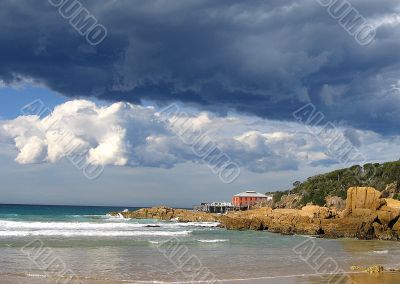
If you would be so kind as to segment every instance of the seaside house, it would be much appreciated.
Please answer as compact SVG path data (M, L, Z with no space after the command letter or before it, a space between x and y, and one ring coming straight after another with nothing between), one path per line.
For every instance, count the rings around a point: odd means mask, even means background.
M272 200L272 196L267 195L253 191L249 191L251 190L234 195L232 198L232 204L237 208L242 209L249 208L262 201Z

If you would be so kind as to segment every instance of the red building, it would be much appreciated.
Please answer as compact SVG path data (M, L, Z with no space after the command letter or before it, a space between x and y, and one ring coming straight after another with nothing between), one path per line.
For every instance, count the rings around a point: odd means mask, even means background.
M255 191L247 191L242 193L237 194L232 197L232 204L236 207L242 208L245 207L250 207L261 201L265 200L269 200L273 198L264 194L258 193Z

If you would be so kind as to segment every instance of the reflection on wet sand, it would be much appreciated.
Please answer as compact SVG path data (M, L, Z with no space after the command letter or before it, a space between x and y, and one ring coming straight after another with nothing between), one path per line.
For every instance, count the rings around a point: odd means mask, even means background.
M372 274L364 273L348 274L349 277L341 282L328 282L326 278L317 276L309 277L303 279L299 279L294 283L299 284L320 284L324 283L341 284L351 284L349 283L356 284L396 284L400 283L400 273L392 273L388 272L386 273Z
M343 279L341 281L336 281L333 277L319 275L315 276L304 276L286 277L266 278L243 280L225 280L219 281L216 283L225 284L327 284L325 283L334 284L396 284L400 283L400 273L396 272L387 272L378 274L356 273L348 274L346 278L342 275L335 279ZM54 283L54 278L40 277L39 275L35 276L9 275L1 275L1 283L4 284L47 284ZM134 283L146 283L145 281L136 282L127 280L123 281L114 281L109 279L105 280L84 279L84 284L111 284ZM197 283L200 284L210 284L209 283ZM153 282L146 282L151 283Z

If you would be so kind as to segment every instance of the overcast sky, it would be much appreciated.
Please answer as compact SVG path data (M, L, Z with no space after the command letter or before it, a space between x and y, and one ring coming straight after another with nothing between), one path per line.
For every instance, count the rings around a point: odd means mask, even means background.
M54 5L63 1L32 1L3 0L0 4L0 203L27 203L82 204L138 206L162 204L186 207L202 201L229 200L232 194L249 189L263 192L289 188L294 181L304 179L308 176L357 163L397 160L399 156L400 98L400 2L390 0L350 0L349 5L377 32L368 44L360 44L318 0L288 1L284 0L268 1L154 0L64 1L65 5L74 3L87 11L106 32L103 40L95 45L73 26L73 15L69 19ZM191 126L188 132L194 137L206 137L218 152L225 155L238 173L230 184L221 177L221 169L215 170L180 134L176 124L184 118ZM340 133L338 137L350 147L355 158L350 162L333 149L329 136L321 134L327 123ZM81 154L84 163L103 169L96 180L87 179L84 170L67 159ZM320 124L310 127L296 113L300 108L323 114ZM172 104L180 109L166 120L159 119L163 109ZM32 102L46 111L37 114L37 108L23 107Z

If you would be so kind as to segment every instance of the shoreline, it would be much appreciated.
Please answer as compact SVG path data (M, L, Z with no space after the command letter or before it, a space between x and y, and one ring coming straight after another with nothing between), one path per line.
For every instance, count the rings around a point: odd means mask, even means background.
M347 272L339 274L330 273L332 274L301 274L293 275L269 276L253 278L233 279L224 279L209 281L173 281L151 280L137 280L97 279L83 278L77 279L65 279L72 283L101 284L120 284L127 283L131 284L135 283L140 284L149 284L153 283L166 284L188 284L192 283L197 284L221 283L232 284L273 284L277 283L282 284L294 284L298 283L307 284L320 284L324 283L333 276L341 278L347 276L349 277L353 284L378 284L382 283L391 284L400 283L400 272L383 271L385 272L370 274L366 272ZM2 283L7 284L41 283L46 284L54 283L55 278L48 275L27 275L7 274L1 274ZM344 282L337 282L338 284Z

